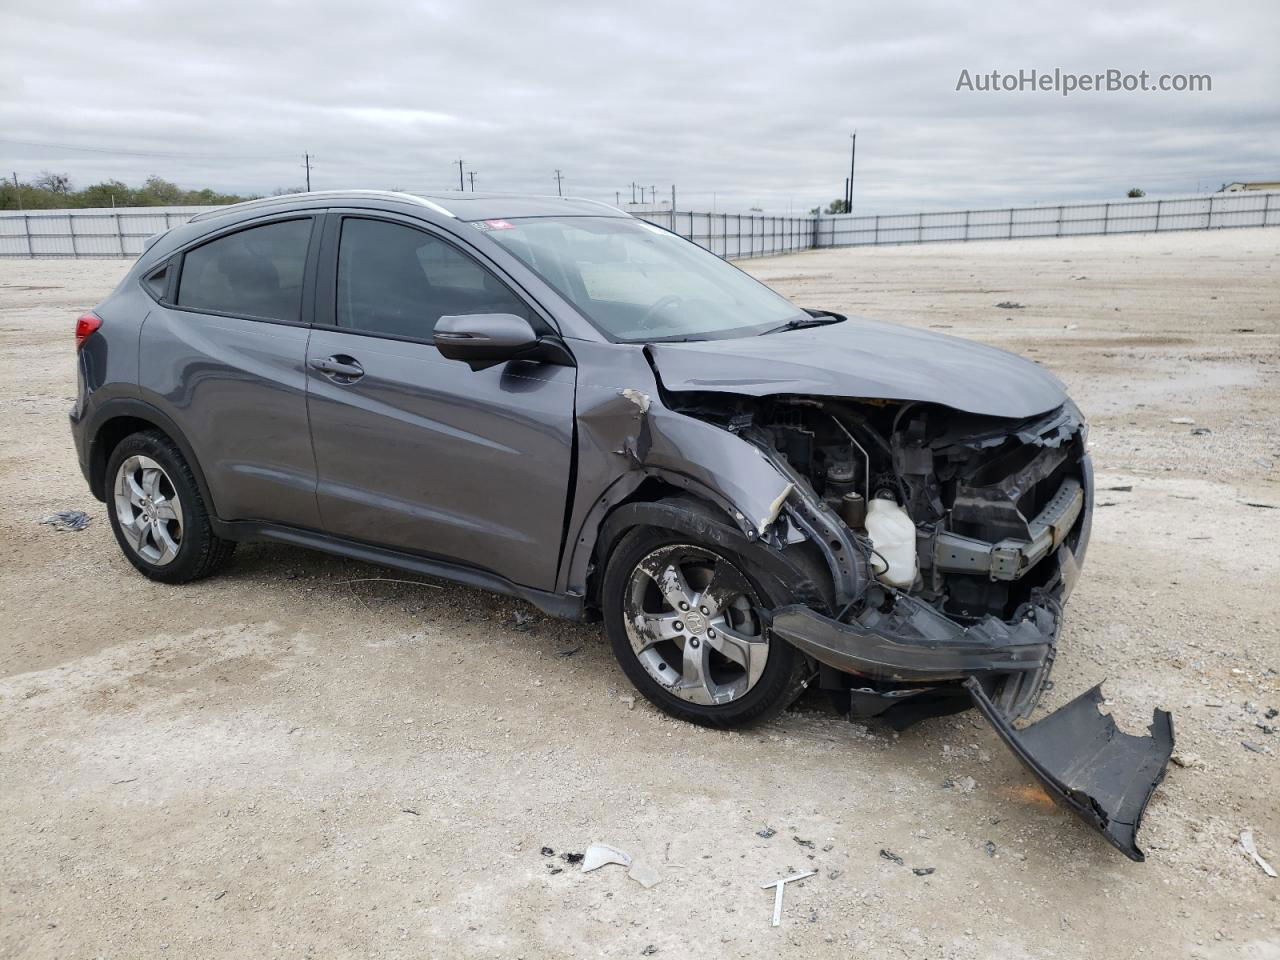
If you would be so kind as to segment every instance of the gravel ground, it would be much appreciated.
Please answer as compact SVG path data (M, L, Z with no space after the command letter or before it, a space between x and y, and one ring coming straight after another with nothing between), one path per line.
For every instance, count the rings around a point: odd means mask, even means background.
M1179 761L1154 796L1140 840L1149 861L1134 865L1048 801L975 714L929 721L898 736L879 724L849 725L812 698L772 725L744 733L712 732L668 720L633 696L595 627L555 622L518 602L455 586L358 581L397 573L278 546L244 546L227 574L183 589L148 583L126 563L78 472L65 418L74 386L70 329L78 311L102 298L126 268L119 262L0 261L0 946L0 957L752 957L764 955L984 958L1280 957L1280 885L1235 848L1239 830L1251 827L1261 852L1280 868L1280 738L1265 713L1280 701L1280 229L813 252L744 264L799 302L945 330L1019 351L1056 369L1090 417L1101 490L1090 557L1070 610L1046 710L1102 679L1122 728L1143 733L1153 705L1174 711ZM614 865L586 875L560 857L608 841L659 871L663 882L647 890ZM819 875L788 888L783 926L772 930L766 881L801 868ZM89 512L84 532L59 532L35 521L64 508Z

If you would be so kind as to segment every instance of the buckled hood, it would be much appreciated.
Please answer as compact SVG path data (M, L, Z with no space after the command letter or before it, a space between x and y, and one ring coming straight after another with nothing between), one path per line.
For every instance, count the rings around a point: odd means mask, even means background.
M766 335L725 340L653 343L649 349L664 388L671 391L711 391L756 396L790 394L930 402L977 415L1018 418L1037 415L1060 407L1067 399L1064 385L1053 374L1032 361L994 347L943 334L852 317L842 322Z

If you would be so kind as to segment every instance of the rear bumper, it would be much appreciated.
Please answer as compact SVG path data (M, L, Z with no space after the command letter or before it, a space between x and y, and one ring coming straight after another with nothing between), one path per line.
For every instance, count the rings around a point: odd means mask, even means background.
M69 422L79 465L82 473L88 483L92 486L92 479L90 466L89 443L87 432L83 427L84 417L79 405L69 413Z

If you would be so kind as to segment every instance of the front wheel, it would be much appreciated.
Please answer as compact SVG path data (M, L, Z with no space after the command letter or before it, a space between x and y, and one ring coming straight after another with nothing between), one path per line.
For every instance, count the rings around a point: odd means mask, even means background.
M720 545L701 544L686 534L646 527L633 530L618 543L608 561L601 597L606 630L615 655L628 678L647 699L674 717L708 726L731 727L767 720L785 709L801 691L809 671L804 657L788 644L770 635L758 611L794 601L786 584L766 574L742 554ZM743 541L746 549L765 549Z

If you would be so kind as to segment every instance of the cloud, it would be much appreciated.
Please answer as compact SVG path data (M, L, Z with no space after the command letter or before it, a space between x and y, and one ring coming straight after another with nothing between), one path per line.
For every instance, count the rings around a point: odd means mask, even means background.
M1280 33L1280 13L1275 5L1101 2L960 4L911 0L888 5L788 2L603 4L563 2L391 3L224 3L179 7L153 0L114 4L51 0L7 15L0 46L0 154L25 178L47 169L69 172L79 185L112 176L136 182L152 172L190 186L259 192L302 183L302 152L314 155L314 187L456 188L459 157L482 189L552 193L559 168L569 193L611 200L637 182L666 198L674 182L682 208L801 210L840 195L848 166L848 132L858 130L856 207L867 212L1111 198L1136 185L1155 195L1215 188L1224 180L1276 178L1280 136L1274 93L1280 86L1280 63L1267 42ZM1209 73L1214 87L1206 93L957 93L959 73L1055 69L1078 72ZM18 141L91 147L95 152L22 145Z

